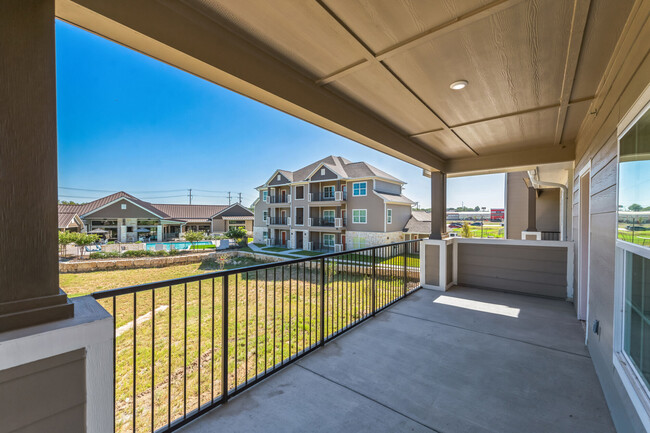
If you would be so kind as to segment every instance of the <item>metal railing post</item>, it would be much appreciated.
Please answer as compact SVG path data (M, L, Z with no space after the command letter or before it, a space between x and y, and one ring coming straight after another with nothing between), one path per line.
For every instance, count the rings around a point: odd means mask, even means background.
M404 251L403 256L404 262L403 271L404 269L403 286L403 293L405 297L407 293L407 283L408 279L407 268L407 260L408 256L407 251L410 244L404 243L406 244L403 244Z
M372 258L372 279L371 283L372 291L372 315L375 316L376 310L376 248L374 248L373 247L371 256Z
M228 399L228 277L227 275L223 277L222 290L222 385L222 401L225 403Z
M325 258L320 258L321 275L320 302L320 346L323 346L325 341L325 322L324 318L325 312Z

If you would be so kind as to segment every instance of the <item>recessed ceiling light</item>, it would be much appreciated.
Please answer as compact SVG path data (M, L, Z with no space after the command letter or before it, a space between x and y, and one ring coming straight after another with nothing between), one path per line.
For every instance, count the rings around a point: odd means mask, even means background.
M458 80L460 81L456 81L450 84L450 88L454 90L460 90L466 87L468 83L468 81L464 80Z

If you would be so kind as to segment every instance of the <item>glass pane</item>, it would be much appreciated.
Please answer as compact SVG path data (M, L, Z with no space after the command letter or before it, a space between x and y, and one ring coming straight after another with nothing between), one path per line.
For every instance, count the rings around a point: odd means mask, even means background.
M646 382L650 387L650 266L650 260L626 251L625 304L624 351L627 353Z
M622 240L645 246L650 247L650 110L648 110L620 140L618 221L618 238Z

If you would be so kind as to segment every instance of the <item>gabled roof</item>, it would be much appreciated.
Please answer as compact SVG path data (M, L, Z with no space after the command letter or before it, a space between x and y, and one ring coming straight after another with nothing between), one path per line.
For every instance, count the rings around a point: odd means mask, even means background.
M254 213L239 203L235 203L222 209L213 215L212 216L213 218L239 208L238 212L229 216L240 217L253 217Z
M229 206L226 205L196 205L174 204L153 204L151 205L173 218L186 221L192 221L201 220L208 221L216 213Z
M322 166L326 167L343 179L349 179L375 177L404 184L404 182L385 172L365 162L352 162L343 157L330 155L292 172L285 170L275 170L273 177L276 173L280 173L292 182L307 181L316 170ZM272 176L265 184L259 187L265 187L273 178Z
M106 206L120 199L126 199L154 214L162 218L172 218L161 210L154 207L151 203L143 201L125 192L121 191L107 196L82 205L65 205L68 206L79 206L77 212L82 217L98 209Z
M80 205L59 205L58 220L58 228L64 228L62 229L68 228L71 223L78 215L76 208Z
M409 199L405 196L400 194L392 194L376 192L374 193L379 196L381 198L386 202L397 203L401 204L410 205L414 203L413 201Z
M430 233L431 229L431 214L427 212L423 211L412 211L411 217L405 226L403 231L409 233L425 234Z

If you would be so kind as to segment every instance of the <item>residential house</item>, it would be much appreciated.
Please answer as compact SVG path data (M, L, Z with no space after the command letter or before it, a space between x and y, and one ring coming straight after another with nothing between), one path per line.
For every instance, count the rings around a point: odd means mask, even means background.
M73 205L59 205L59 229L73 229L79 231L106 230L108 239L123 242L133 242L143 238L154 241L169 240L179 238L184 232L189 230L210 233L222 233L233 227L244 227L248 232L252 231L253 213L248 209L237 203L230 205L196 205L174 204L155 204L147 202L125 192L118 192L85 204Z
M276 170L266 183L257 188L259 197L254 204L255 221L253 232L255 241L293 248L320 251L335 251L383 244L402 240L404 227L411 215L411 206L413 202L402 194L404 182L385 172L365 162L352 162L340 156L329 156L294 171Z

